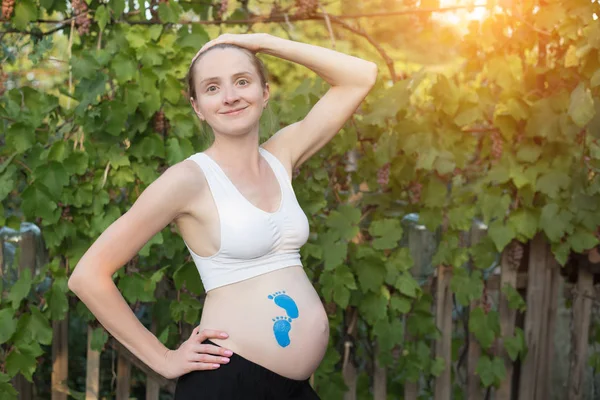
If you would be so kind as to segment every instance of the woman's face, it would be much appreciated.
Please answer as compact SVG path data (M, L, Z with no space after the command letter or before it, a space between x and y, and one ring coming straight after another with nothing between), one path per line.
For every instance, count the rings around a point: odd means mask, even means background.
M196 96L197 100L191 99L192 105L197 114L208 123L216 134L241 135L247 133L258 125L260 117L269 97L269 89L262 86L259 75L248 56L243 51L227 48L225 49L214 49L205 54L194 66Z

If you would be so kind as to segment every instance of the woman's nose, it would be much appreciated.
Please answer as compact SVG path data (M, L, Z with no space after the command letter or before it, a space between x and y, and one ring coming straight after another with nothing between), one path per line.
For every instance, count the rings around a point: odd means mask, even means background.
M230 104L234 103L239 99L239 95L234 87L227 87L225 90L224 95L224 99L223 99L226 104Z

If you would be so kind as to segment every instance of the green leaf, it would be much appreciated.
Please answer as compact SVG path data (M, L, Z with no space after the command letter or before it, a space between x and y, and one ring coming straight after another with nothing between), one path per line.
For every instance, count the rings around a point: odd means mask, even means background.
M0 344L7 342L15 332L17 327L17 320L13 318L15 312L10 308L5 308L0 310Z
M37 19L38 15L38 9L34 1L28 0L21 0L19 1L15 1L14 15L12 21L16 29L22 30L26 30L28 23Z
M526 303L522 297L515 288L511 286L506 282L502 288L502 292L507 298L509 304L509 308L523 312L526 310Z
M582 228L577 228L570 236L569 234L568 240L573 250L577 253L581 253L594 247L598 245L600 242L594 233L586 230Z
M542 152L542 147L531 144L524 144L519 146L517 153L517 160L532 163L536 162L540 156Z
M320 235L320 239L319 241L323 249L328 249L323 252L323 257L325 270L332 270L336 267L344 262L347 256L348 250L348 243L336 239L337 235L331 231L325 233Z
M538 231L538 222L539 218L533 210L527 209L520 209L511 213L508 219L508 225L510 225L516 233L517 235L521 235L528 239L532 239Z
M185 285L189 291L197 295L203 294L204 290L198 271L194 263L189 262L182 265L174 272L173 276L173 280L178 291Z
M99 27L102 32L110 20L110 14L106 6L104 5L99 5L95 12L94 19L94 20L98 22Z
M31 305L29 308L31 312L31 317L29 321L28 328L32 335L32 339L40 343L40 344L49 345L52 343L53 331L47 318L42 313L39 309Z
M394 294L391 299L390 304L391 309L398 312L402 314L406 314L410 311L411 307L411 300L401 295L395 294Z
M346 265L339 267L335 269L334 274L336 284L340 284L352 290L357 290L356 282L351 270Z
M125 9L125 0L112 0L108 3L109 5L115 15L115 18L118 19L124 11Z
M167 152L167 160L170 165L173 165L185 159L186 157L180 145L180 142L178 138L172 138L167 139L166 154Z
M49 319L59 321L65 317L69 307L66 293L68 289L66 278L56 278L54 281L52 286L49 291L45 293L44 297L49 307Z
M417 281L408 273L402 273L397 279L394 285L401 293L409 297L414 298L420 293L421 289Z
M177 23L179 19L179 14L181 10L180 6L174 2L167 3L161 2L158 7L158 14L161 22L166 23Z
M359 230L357 225L361 216L360 210L347 204L339 206L336 210L332 210L327 218L326 225L331 228L330 232L334 233L340 239L350 240L355 237Z
M514 336L503 338L503 345L512 361L516 361L520 354L523 358L527 349L524 334L521 328L516 327Z
M98 327L93 329L91 335L91 341L90 346L92 350L98 351L102 351L104 348L104 346L107 341L109 337L107 331L102 327Z
M360 303L359 308L361 316L366 319L369 323L373 324L377 321L386 317L387 311L388 299L387 299L379 294L367 293L363 298Z
M16 349L10 352L6 358L6 370L9 376L14 376L20 372L28 381L32 382L32 376L36 369L36 357L31 353L27 351L23 351L19 349Z
M379 259L371 258L363 259L357 263L356 269L357 277L361 288L364 293L370 291L375 292L379 292L380 288L384 281L387 271L384 264Z
M542 228L550 240L550 241L555 242L559 241L565 233L569 233L573 231L572 221L573 215L570 211L559 208L558 204L554 203L547 203L542 209L540 220L540 228Z
M495 338L500 332L499 320L496 311L490 311L487 315L481 307L475 307L471 312L469 318L469 331L473 333L481 345L482 349L488 349L492 344Z
M9 382L10 377L4 373L0 372L0 400L18 400L18 394L11 382Z
M136 301L149 302L155 301L154 292L156 285L148 281L147 278L137 273L128 274L120 278L118 286L126 300L131 303L135 303Z
M490 224L488 233L491 238L494 242L498 251L502 251L507 244L513 239L515 238L515 231L511 225L505 225L501 220L496 220Z
M377 220L372 222L369 228L369 232L374 238L372 244L374 248L379 250L386 249L393 249L397 247L398 241L402 238L403 230L398 219L386 219L382 220Z
M18 153L22 153L31 148L35 142L35 128L20 122L18 122L11 125L6 132L6 142L15 149Z
M476 373L480 376L482 384L486 387L499 385L505 378L506 374L506 370L502 358L498 357L491 359L486 355L482 355L479 359L476 369Z
M34 183L25 189L22 193L22 208L26 215L32 218L37 217L41 217L44 219L54 220L54 212L57 208L57 204L53 201L48 189L42 183Z
M590 90L585 87L584 83L580 83L573 91L571 94L570 103L568 113L574 122L582 129L589 121L591 121L595 114L594 101Z
M470 274L466 269L459 268L455 268L451 281L451 289L455 294L458 303L464 306L468 305L476 299L482 298L484 285L482 275L480 271L475 271Z
M348 305L350 297L350 291L344 286L336 283L335 285L334 283L333 299L336 304L345 309Z
M64 187L68 185L69 181L69 176L62 163L55 161L50 161L40 168L36 169L37 179L43 183L52 197L56 199L60 198Z
M21 302L29 293L31 288L32 282L31 272L28 268L22 271L21 275L17 281L13 286L10 291L8 298L9 301L11 301L13 309L17 310L19 307Z
M571 179L569 175L565 172L556 170L553 170L539 177L536 183L536 189L552 198L556 198L558 194L560 189L567 189L571 183Z
M178 31L178 38L176 43L181 49L188 48L198 50L206 43L210 40L208 35L201 25L195 23L192 27L192 32L189 34L186 26Z
M136 62L123 53L121 52L116 54L111 63L111 70L116 78L118 83L122 84L131 80L135 78L138 66Z

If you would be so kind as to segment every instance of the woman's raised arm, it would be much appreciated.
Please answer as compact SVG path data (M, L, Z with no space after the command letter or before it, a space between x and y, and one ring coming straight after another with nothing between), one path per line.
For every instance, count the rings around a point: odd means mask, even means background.
M148 240L183 213L196 193L202 186L198 177L197 167L186 161L171 167L150 185L146 189L128 211L105 230L81 258L68 281L68 286L86 305L108 332L113 336L137 357L155 371L168 378L174 378L193 369L201 369L199 363L193 366L190 360L182 360L180 355L168 349L139 321L126 302L112 280L113 274L135 256ZM216 337L219 333L213 332L195 336L196 341L205 339L209 336ZM195 350L205 349L191 344L186 346L189 355ZM212 361L211 368L214 368L214 361L205 356L206 360ZM198 333L196 328L194 334Z
M330 141L352 115L375 84L379 68L375 63L332 50L309 44L293 41L262 33L255 34L225 34L205 44L198 54L217 43L229 43L243 47L252 51L271 55L300 64L310 69L331 85L327 93L318 101L305 118L282 129L268 140L268 145L277 150L277 154L285 156L293 169L298 167Z

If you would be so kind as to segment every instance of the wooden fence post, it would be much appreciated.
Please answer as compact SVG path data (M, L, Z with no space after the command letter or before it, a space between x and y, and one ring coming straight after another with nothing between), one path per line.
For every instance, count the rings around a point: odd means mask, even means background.
M573 316L572 333L571 331L572 344L569 377L568 400L582 400L584 389L583 387L585 367L587 363L588 351L589 328L590 324L592 301L594 295L593 276L589 268L589 263L586 261L579 266L578 273L578 277L572 310Z
M444 369L435 381L435 385L434 400L450 400L452 396L451 374L452 368L451 339L452 341L452 316L453 302L450 284L452 273L452 268L441 264L437 269L436 302L436 324L441 333L441 339L436 341L435 350L436 356L444 359Z
M116 400L128 400L130 392L131 370L131 364L129 360L125 356L118 352L117 371L117 381L116 396Z
M375 344L374 359L374 371L373 396L374 400L387 400L387 381L386 368L380 366L377 359L377 355L379 351L379 347L378 343Z
M358 375L354 363L353 357L354 349L352 348L354 344L350 340L346 340L344 344L344 353L342 369L342 374L344 382L348 388L348 390L344 395L344 400L357 400L357 395L356 391L357 387L357 379ZM358 312L357 308L351 307L346 313L348 320L350 321L347 327L347 335L350 337L355 337L357 328Z
M52 400L67 400L68 386L67 388L68 370L68 327L69 313L67 312L64 319L60 321L52 321L53 336L52 345Z
M558 287L552 282L559 278L554 275L559 271L553 271L556 262L554 261L545 237L542 233L538 233L530 243L529 264L527 286L527 309L525 317L525 338L528 349L527 355L522 364L519 386L519 399L548 400L544 397L548 392L548 386L551 382L549 375L549 361L545 357L552 340L548 341L543 337L554 333L546 331L549 327L549 321L555 321L549 318L550 312L557 307L550 301L552 296L556 297L557 293L552 292Z
M502 381L495 393L497 400L510 400L513 386L513 375L514 365L503 345L503 338L513 336L515 329L517 310L510 309L507 297L502 291L505 286L509 286L517 290L517 278L520 261L523 255L523 245L514 240L503 250L501 258L501 270L499 294L499 313L501 333L498 343L498 354L503 358L506 371L506 379ZM515 257L516 252L520 252L520 257Z
M538 385L536 389L536 400L546 400L550 398L550 391L552 370L551 366L553 362L554 352L554 343L556 318L558 307L558 299L559 285L561 277L559 272L560 266L554 257L552 253L549 245L547 245L546 272L545 270L546 277L544 285L543 310L543 323L540 335L540 349L536 381Z
M87 344L86 367L86 392L85 396L86 400L96 400L99 398L100 388L99 382L100 370L100 351L91 349L92 336L93 328L88 324L87 335Z

